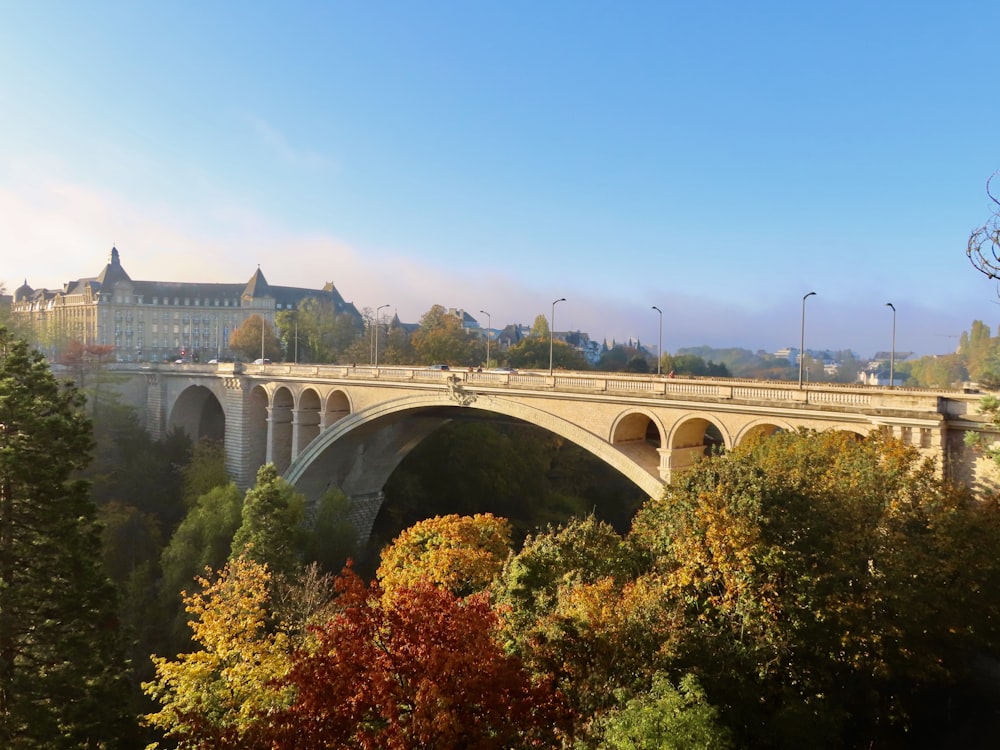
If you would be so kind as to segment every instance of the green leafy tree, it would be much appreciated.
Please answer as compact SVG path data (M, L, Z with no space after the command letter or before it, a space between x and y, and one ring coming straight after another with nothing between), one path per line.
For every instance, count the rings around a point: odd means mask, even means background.
M685 675L675 688L665 674L657 673L648 692L629 698L625 704L600 716L591 734L591 741L596 740L599 747L609 750L723 750L734 747L730 732L721 722L717 708L710 704L705 693L692 675Z
M936 387L947 388L954 387L969 378L968 371L962 357L956 353L944 355L923 357L907 364L909 365L909 374L915 385L926 387Z
M358 553L358 532L351 518L351 501L341 490L334 488L324 493L317 505L312 523L308 525L304 532L303 550L302 559L317 564L324 573L334 573L342 569L345 564Z
M297 571L301 564L301 555L303 544L303 525L305 514L305 498L279 475L274 464L265 464L258 470L255 486L246 493L242 509L242 522L232 541L231 559L243 556L255 561L267 564L274 573L287 575Z
M83 414L83 397L77 388L58 384L41 354L0 327L0 745L9 748L91 748L120 746L127 734L121 713L127 710L123 677L126 673L115 608L117 597L102 568L100 532L94 523L95 511L86 483L73 477L91 460L92 428Z
M419 363L428 364L439 363L463 366L471 365L479 361L479 346L476 337L462 326L462 322L456 315L449 313L442 305L433 305L421 318L419 328L412 335L411 340L413 348Z
M183 499L185 508L193 508L201 496L216 488L228 485L231 481L225 466L225 447L222 441L203 439L194 444L190 459L181 470L183 481Z
M303 300L295 310L281 310L276 315L276 325L288 362L297 358L297 362L330 363L342 361L344 354L354 342L363 337L364 329L362 320L349 313L337 313L332 301L310 297Z
M530 330L530 337L543 339L548 340L550 329L548 318L542 314L536 315L536 317Z
M187 643L186 617L180 607L184 592L208 568L217 570L222 568L231 551L234 537L242 522L243 493L232 483L209 490L198 498L171 537L161 556L162 579L160 589L162 602L168 620L174 623L169 643L179 647Z
M550 345L548 338L529 336L507 349L505 354L508 364L512 367L520 369L547 369L549 365ZM554 368L569 370L587 370L588 366L582 354L565 342L555 339L551 344L552 363Z
M275 332L274 327L259 314L250 316L237 328L230 333L229 347L242 358L251 362L256 359L262 357L278 361L283 358L281 343Z

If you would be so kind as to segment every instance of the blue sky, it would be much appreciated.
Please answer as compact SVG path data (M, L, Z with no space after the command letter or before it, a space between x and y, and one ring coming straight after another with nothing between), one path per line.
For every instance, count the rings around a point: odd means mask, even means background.
M806 307L806 346L873 353L891 346L891 300L897 309L896 349L924 354L952 351L975 318L995 328L1000 320L997 290L964 257L968 234L991 215L984 182L1000 165L1000 100L996 95L998 2L534 2L105 3L0 1L0 282L50 288L100 271L114 243L132 279L234 282L248 279L259 264L272 284L319 287L328 280L360 308L390 304L404 320L415 321L433 304L465 309L496 327L549 314L557 298L555 328L587 331L593 338L658 342L657 306L663 309L663 348L705 345L772 350L800 342L802 295L815 290Z

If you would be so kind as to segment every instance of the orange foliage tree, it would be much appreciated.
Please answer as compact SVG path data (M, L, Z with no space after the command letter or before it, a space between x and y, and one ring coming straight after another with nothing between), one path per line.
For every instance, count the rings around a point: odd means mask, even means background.
M349 569L337 580L339 613L315 631L316 645L295 655L287 683L295 688L296 698L291 707L274 715L265 746L276 749L310 750L330 747L393 750L498 750L511 747L556 747L571 718L548 680L533 680L518 658L505 654L496 637L499 624L485 594L475 594L463 600L426 580L396 590L392 597L385 597L376 583L368 587Z

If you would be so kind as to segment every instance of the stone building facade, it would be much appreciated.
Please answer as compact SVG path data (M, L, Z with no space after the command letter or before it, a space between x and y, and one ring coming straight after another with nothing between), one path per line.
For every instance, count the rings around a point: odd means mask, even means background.
M26 283L15 291L11 304L12 315L31 326L40 349L53 359L69 341L77 341L85 345L114 346L114 359L125 362L144 361L171 361L180 358L203 362L233 355L228 345L230 334L252 315L260 315L273 326L277 312L296 309L304 299L313 298L330 302L337 313L347 313L362 318L354 303L346 302L331 282L319 290L269 285L259 267L245 283L204 283L132 280L122 265L118 248L112 247L108 263L97 276L67 282L61 290L33 289Z

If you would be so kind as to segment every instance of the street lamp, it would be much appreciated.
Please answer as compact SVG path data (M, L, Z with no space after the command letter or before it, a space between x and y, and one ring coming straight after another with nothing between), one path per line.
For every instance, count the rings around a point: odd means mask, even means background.
M550 377L553 373L553 346L554 324L555 306L558 302L566 301L565 297L555 300L552 304L552 310L550 320L550 352L549 373Z
M807 298L816 294L816 292L810 292L803 296L802 301L801 331L800 340L798 386L801 390L803 382L803 369L805 352L804 351L805 308L805 303Z
M885 304L892 309L892 333L890 359L890 371L889 386L894 387L894 368L895 346L896 313L896 309L890 301Z
M650 309L657 311L659 315L659 335L658 346L657 369L657 375L661 375L662 349L662 324L663 314L661 309L655 305Z
M380 310L389 307L389 304L385 304L377 307L376 310L374 325L375 323L374 334L374 353L373 357L374 361L374 366L378 368L378 342L379 316Z
M487 325L486 352L486 367L489 368L490 360L490 348L491 326L491 316L489 312L480 309L480 313L485 314L488 320Z

